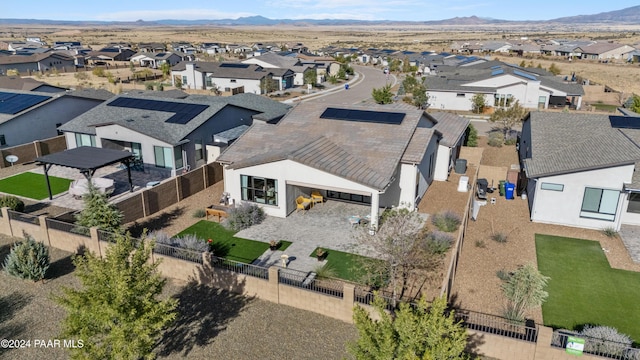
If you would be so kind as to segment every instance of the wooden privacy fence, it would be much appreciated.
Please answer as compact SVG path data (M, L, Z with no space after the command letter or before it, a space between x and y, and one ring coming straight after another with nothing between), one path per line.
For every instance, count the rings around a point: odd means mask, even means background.
M32 162L38 157L66 150L67 149L66 142L64 135L54 137L42 140L38 140L28 143L12 147L5 148L0 151L2 157L2 161L0 161L0 168L4 168L12 165L5 159L9 155L14 155L18 157L18 161L14 165Z

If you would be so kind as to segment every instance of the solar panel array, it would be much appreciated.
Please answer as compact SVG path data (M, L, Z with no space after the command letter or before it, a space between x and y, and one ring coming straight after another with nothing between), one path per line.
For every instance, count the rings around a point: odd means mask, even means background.
M504 73L504 70L501 68L497 69L496 69L491 72L491 76L494 76L499 75Z
M366 122L397 125L401 124L405 116L405 113L385 112L381 112L361 110L344 109L328 107L321 115L320 118L327 119L360 122Z
M208 105L184 103L163 101L146 99L140 99L124 97L120 97L107 104L107 106L111 106L129 108L144 110L170 112L175 114L164 122L168 123L185 124L187 123L198 115L203 111L208 108Z
M0 113L14 115L33 106L51 98L50 96L27 94L10 93L4 92L0 92Z
M248 64L240 63L223 63L219 65L219 67L224 68L247 68L251 65Z
M514 70L513 72L514 74L534 81L539 80L535 76L518 70Z
M610 116L609 118L612 128L631 129L640 129L640 117L628 116Z

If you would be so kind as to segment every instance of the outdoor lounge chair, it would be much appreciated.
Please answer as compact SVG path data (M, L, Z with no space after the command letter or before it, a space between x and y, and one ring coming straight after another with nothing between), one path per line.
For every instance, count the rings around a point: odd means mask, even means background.
M311 200L313 205L317 204L315 203L319 203L323 204L323 197L320 193L319 191L312 191L311 196Z
M311 204L311 199L303 197L304 196L299 196L296 198L296 202L297 208L296 206L296 211L303 210L308 210Z

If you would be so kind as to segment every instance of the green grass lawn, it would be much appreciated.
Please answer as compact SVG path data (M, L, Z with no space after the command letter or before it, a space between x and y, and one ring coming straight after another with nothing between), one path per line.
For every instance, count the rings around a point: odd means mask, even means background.
M372 261L377 261L374 259L368 258L360 255L348 253L330 249L322 248L327 251L326 258L327 262L324 266L332 268L337 278L358 283L362 283L362 279L365 274L365 270L359 265L364 260L368 259ZM309 256L317 258L316 253L317 247Z
M46 180L44 175L30 172L26 172L8 178L0 179L0 192L16 195L38 200L46 199L49 195L47 189ZM51 176L49 176L52 194L55 195L67 191L72 180L68 179Z
M542 308L545 325L559 328L574 329L586 324L606 325L617 328L620 332L628 335L636 342L640 342L640 311L637 310L640 297L640 273L611 268L600 246L599 242L537 234L536 239L536 248L539 270L545 275L550 277L547 290L550 295Z
M205 220L201 220L195 224L176 235L178 237L187 234L194 234L205 241L209 239L213 239L213 251L214 255L228 259L245 263L250 263L264 253L269 247L268 243L235 237L236 232L228 229L218 223ZM280 240L281 244L278 250L285 250L292 242Z

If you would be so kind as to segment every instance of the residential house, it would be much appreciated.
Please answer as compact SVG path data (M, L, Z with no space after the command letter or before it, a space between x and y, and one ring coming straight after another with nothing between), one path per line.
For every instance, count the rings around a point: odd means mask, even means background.
M131 151L146 168L159 168L166 169L174 175L178 172L197 167L206 163L209 157L206 148L214 143L214 139L217 134L244 126L250 126L255 121L277 121L289 110L289 106L258 95L242 94L227 97L192 95L185 97L180 93L168 95L162 92L131 91L122 94L61 126L60 130L64 132L69 149L81 146L90 146Z
M640 117L588 114L531 112L524 122L519 145L519 153L525 176L527 180L525 186L532 221L595 229L610 227L618 230L621 224L640 224L640 150Z
M23 78L19 76L0 76L0 89L17 90L30 91L52 93L59 93L64 92L68 90L67 88L51 85L47 83L30 78Z
M222 153L217 161L224 166L224 185L233 202L247 202L259 204L269 216L285 217L297 209L296 200L297 196L309 196L312 191L319 191L325 198L369 204L371 208L371 225L375 231L380 208L399 206L414 209L433 180L437 150L440 133L432 128L432 124L422 110L376 105L364 107L356 106L331 105L307 102L298 104L277 124L256 123Z
M142 43L138 44L138 48L137 46L139 52L148 53L163 53L167 51L166 44L157 42L152 42L150 43Z
M100 62L108 62L112 63L117 62L122 62L129 61L132 56L136 54L134 51L126 47L113 46L111 47L106 47L96 51L92 51L87 54L89 61L90 59L93 63Z
M522 68L516 65L508 64L496 61L480 61L467 66L441 66L437 68L437 73L426 77L425 84L429 98L429 108L434 109L468 111L472 110L472 98L477 94L484 95L486 106L505 107L517 100L523 108L534 109L545 109L551 106L558 106L563 107L567 105L575 109L580 109L584 92L580 84L565 82L542 69Z
M173 66L177 64L183 60L182 54L171 52L143 52L133 55L130 59L131 63L136 63L143 67L148 67L156 69L161 67L165 63Z
M190 43L181 42L179 43L175 43L171 45L172 49L176 52L180 52L186 54L195 54L198 52L198 48L192 44Z
M6 75L9 70L15 70L22 74L27 74L31 72L44 72L56 69L71 69L75 67L75 61L73 57L59 53L47 52L47 53L28 55L20 55L0 56L0 74Z
M60 135L57 128L78 116L97 106L114 95L106 90L96 90L92 89L53 93L49 92L27 91L4 89L0 89L0 146L14 146Z
M265 86L265 82L275 80L279 81L281 88L288 87L293 83L293 78L294 74L289 70L285 69L267 69L255 64L234 63L198 62L186 62L180 63L173 67L171 73L173 83L175 87L176 82L181 82L182 86L191 89L212 89L216 88L223 92L261 94L266 92Z
M53 51L54 50L67 50L78 49L82 49L83 47L80 41L55 41L52 46Z
M441 133L441 138L439 142L433 179L439 181L446 181L451 171L455 165L456 160L459 159L460 150L466 139L466 131L469 125L469 119L457 115L452 113L440 112L433 112L425 114L434 124L433 129Z
M597 60L620 59L625 59L627 54L635 50L632 46L622 44L607 42L597 42L589 45L580 47L576 50L581 53L581 59Z
M253 51L253 48L249 46L244 45L232 44L227 44L226 47L227 51L232 53L235 54L241 54L248 53Z
M207 42L200 44L200 46L199 51L207 54L212 55L220 53L226 53L227 51L226 47L222 46L218 43L212 43Z
M273 68L287 69L291 70L294 75L292 85L297 86L304 85L304 77L306 72L311 71L315 68L315 64L305 64L299 59L294 57L282 56L275 53L268 53L258 57L254 57L241 61L245 64L255 64L265 69L275 69Z

